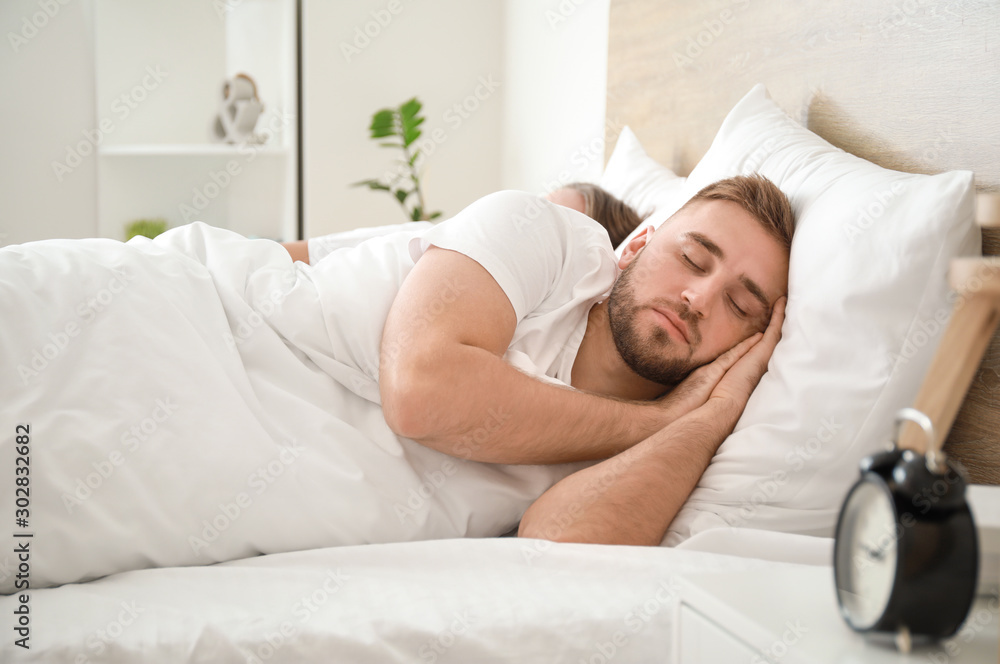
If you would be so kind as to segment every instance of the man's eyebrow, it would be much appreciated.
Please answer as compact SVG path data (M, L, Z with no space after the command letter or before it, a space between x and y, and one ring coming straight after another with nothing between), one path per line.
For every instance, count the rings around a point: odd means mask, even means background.
M700 244L710 253L714 256L720 259L724 259L724 253L719 246L703 234L693 231L689 231L684 234L685 237L695 240Z
M744 275L740 275L740 281L754 297L756 299L760 302L766 312L770 310L770 305L767 297L758 284L748 277Z

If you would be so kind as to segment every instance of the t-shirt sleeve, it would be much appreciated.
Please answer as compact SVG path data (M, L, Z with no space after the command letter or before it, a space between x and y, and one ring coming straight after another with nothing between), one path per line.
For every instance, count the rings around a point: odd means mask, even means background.
M309 263L314 265L334 251L343 248L353 248L368 239L397 232L418 230L424 228L429 228L434 225L428 221L410 222L373 227L366 227L309 238L307 244Z
M559 281L571 277L569 273L582 263L598 261L600 269L613 277L613 251L606 230L589 217L550 202L534 194L516 191L501 191L479 199L451 218L442 222L411 240L408 246L411 258L416 261L431 245L459 252L473 259L488 271L505 293L513 306L518 322L541 305Z

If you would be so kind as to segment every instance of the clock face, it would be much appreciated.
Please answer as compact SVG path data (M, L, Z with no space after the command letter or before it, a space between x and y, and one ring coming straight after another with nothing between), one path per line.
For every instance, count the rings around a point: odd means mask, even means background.
M837 554L835 562L837 574L838 597L845 617L856 630L871 629L883 615L891 596L897 569L897 524L893 502L887 489L880 481L868 478L859 483L852 491L844 507L837 534Z

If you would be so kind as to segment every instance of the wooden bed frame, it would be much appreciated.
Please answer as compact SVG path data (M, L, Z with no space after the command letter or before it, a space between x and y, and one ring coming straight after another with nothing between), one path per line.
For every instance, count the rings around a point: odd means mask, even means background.
M611 0L610 15L606 142L609 152L622 126L629 125L652 157L687 175L706 151L726 114L753 85L762 81L778 104L809 129L836 146L886 168L917 173L935 173L954 169L973 170L978 192L1000 192L1000 4L986 0L956 0L942 3L925 0L803 0L795 3L774 0ZM944 448L965 465L975 483L1000 484L1000 334L993 334ZM1000 255L1000 229L983 230L983 254Z

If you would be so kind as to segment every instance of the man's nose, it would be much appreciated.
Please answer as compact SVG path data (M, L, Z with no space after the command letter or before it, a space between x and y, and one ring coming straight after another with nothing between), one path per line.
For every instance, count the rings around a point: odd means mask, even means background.
M692 314L699 319L704 319L710 308L711 297L707 291L705 282L688 285L681 294L683 302L688 306Z

